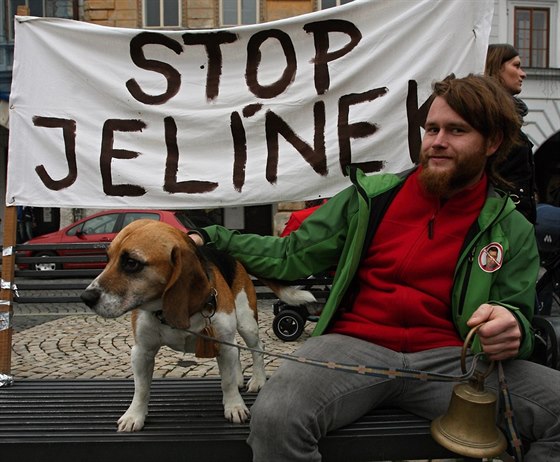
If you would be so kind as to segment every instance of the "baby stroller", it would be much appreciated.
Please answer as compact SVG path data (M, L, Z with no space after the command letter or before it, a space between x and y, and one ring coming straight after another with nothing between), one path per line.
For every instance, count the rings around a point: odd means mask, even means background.
M299 288L303 288L312 292L318 302L304 305L292 306L280 301L273 304L273 309L274 317L272 325L273 331L279 339L288 342L297 340L303 332L307 321L316 322L318 319L330 291L330 286L332 282L332 275L326 274L308 278L308 279L296 281Z
M303 332L307 321L317 321L328 296L330 291L330 287L333 273L326 273L321 275L311 277L303 280L293 281L298 288L309 290L315 297L318 302L315 303L297 306L291 306L280 300L273 304L273 312L275 316L272 323L273 331L278 338L287 342L297 340ZM280 235L281 237L285 237L300 226L302 222L322 205L326 202L326 199L320 199L313 201L306 201L306 208L293 212Z

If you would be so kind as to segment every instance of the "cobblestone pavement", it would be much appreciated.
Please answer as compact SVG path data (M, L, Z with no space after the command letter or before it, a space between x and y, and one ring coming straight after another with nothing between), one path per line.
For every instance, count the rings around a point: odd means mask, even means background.
M15 379L42 379L131 378L130 351L134 342L130 326L130 314L117 319L105 319L96 315L81 304L46 304L22 305L14 307L12 354L12 374ZM156 358L154 377L163 378L219 376L216 359L198 359L192 354L178 352L163 346ZM270 301L259 301L259 313L260 335L266 351L278 353L290 353L310 335L315 323L308 323L305 331L297 342L283 342L276 337L272 329L273 312ZM250 375L251 365L250 352L241 351L241 359L245 374ZM264 357L269 376L278 366L282 359ZM244 346L243 340L238 336L238 342Z

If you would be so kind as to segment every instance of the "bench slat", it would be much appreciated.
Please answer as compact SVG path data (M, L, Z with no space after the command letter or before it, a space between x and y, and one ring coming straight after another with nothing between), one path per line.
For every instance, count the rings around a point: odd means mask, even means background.
M5 460L34 460L39 454L42 461L70 462L83 461L107 462L129 460L140 462L166 461L247 462L251 460L251 451L245 442L249 432L248 424L232 424L224 420L219 379L215 378L187 379L154 379L149 414L143 431L131 434L116 432L116 420L128 406L133 394L133 381L129 379L95 380L16 380L13 386L0 388L0 453ZM333 432L321 441L320 445L324 461L366 461L421 458L445 458L453 455L433 441L430 435L428 421L398 409L381 409L370 413L354 424ZM244 393L244 398L249 406L253 403L256 395Z

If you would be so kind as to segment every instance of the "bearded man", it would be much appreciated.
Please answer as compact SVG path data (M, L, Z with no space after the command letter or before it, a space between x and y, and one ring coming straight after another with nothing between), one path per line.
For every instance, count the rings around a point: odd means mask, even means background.
M432 104L426 120L419 167L399 175L383 174L368 176L353 168L350 173L353 185L335 196L304 221L300 228L284 238L240 234L218 226L204 228L194 239L230 252L254 275L289 280L320 273L338 264L330 295L312 337L295 353L299 356L338 363L412 369L459 375L462 344L470 329L481 324L471 350L475 352L483 351L487 360L501 360L510 389L519 432L531 444L525 460L538 462L560 460L560 372L525 360L531 356L534 338L531 326L539 261L533 229L508 196L499 191L500 180L494 169L515 141L520 122L510 98L499 85L484 77L471 75L465 78L446 80L435 84ZM371 409L382 405L397 406L430 419L446 413L454 383L380 378L345 373L286 361L265 384L252 409L250 443L256 461L312 462L321 460L317 442L328 432L354 421ZM486 388L498 390L496 371L486 379ZM487 265L488 255L493 255L497 264Z

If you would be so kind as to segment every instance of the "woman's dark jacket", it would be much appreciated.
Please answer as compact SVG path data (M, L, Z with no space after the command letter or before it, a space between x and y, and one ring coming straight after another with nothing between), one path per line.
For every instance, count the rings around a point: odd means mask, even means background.
M511 186L500 185L500 188L510 195L517 208L531 223L535 224L536 220L535 177L535 171L532 148L533 144L524 132L520 130L519 135L519 142L510 152L505 160L497 166L496 170L500 176L511 184ZM521 119L527 114L527 106L521 100L514 98L517 109Z

